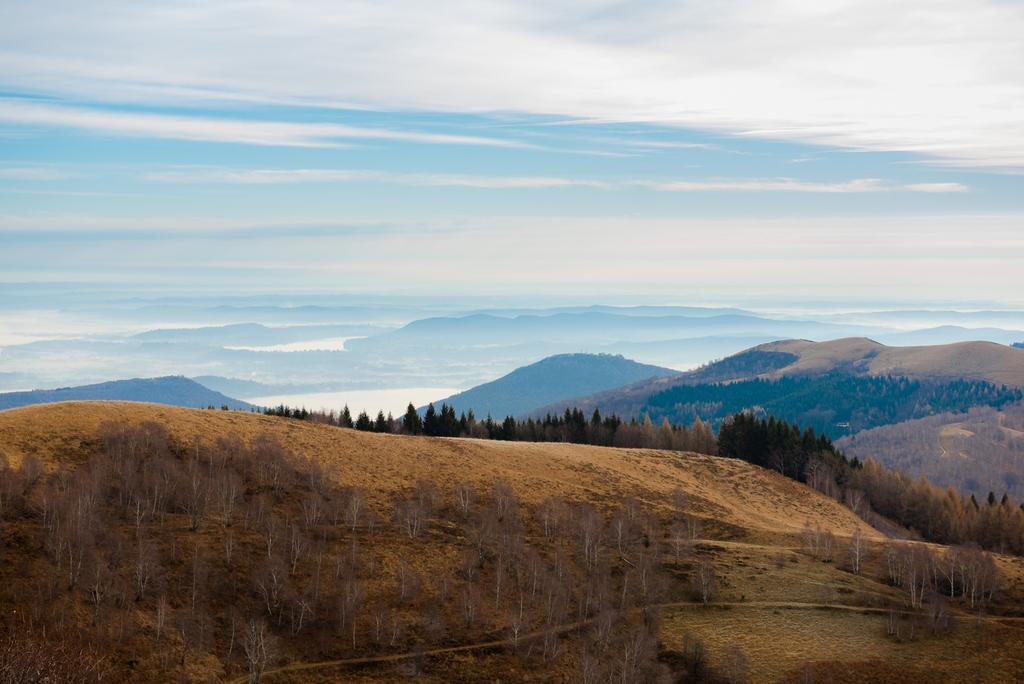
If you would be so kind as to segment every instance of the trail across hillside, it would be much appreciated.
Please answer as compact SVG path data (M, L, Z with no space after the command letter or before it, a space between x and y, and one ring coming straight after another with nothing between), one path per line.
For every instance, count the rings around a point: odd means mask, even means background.
M376 656L294 663L266 671L262 674L263 678L292 673L339 667L393 663L416 658L494 649L511 645L514 639L507 638L434 649ZM679 601L652 605L651 609L681 609L706 607L710 610L726 608L751 608L767 610L831 610L859 613L886 614L892 609L883 607L842 604L811 603L787 601L779 602L771 601L716 602L707 606L697 601ZM1007 623L1024 622L1024 617L1011 617L970 615L971 619ZM553 629L558 634L565 634L588 624L593 620L583 620L559 626ZM523 642L541 638L545 632L534 631L520 637L518 641ZM244 684L250 680L247 675L231 680L231 684ZM902 614L908 614L912 611L898 610Z

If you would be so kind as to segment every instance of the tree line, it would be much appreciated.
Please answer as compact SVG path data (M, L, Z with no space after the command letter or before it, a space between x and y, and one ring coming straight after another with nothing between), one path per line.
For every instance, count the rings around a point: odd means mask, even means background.
M304 408L293 408L282 405L265 409L264 414L324 423L369 432L446 437L463 437L494 440L536 442L562 442L626 448L652 448L712 454L716 453L716 439L709 425L698 418L690 425L672 424L665 418L657 425L647 416L625 420L616 415L604 416L596 409L589 418L577 408L567 409L562 415L549 414L541 418L517 419L511 416L498 421L489 416L480 421L472 410L457 414L454 408L443 402L438 410L431 402L421 416L413 404L409 404L406 413L398 419L380 410L373 419L363 410L354 419L347 405L339 412L310 411Z
M797 425L770 418L766 420L747 413L739 413L723 424L718 435L719 455L737 458L768 468L805 483L843 503L870 522L875 515L881 515L916 533L926 540L943 544L976 544L983 548L1005 553L1024 554L1024 504L1017 505L1005 494L999 499L992 491L982 504L972 495L967 498L950 486L944 489L932 485L925 477L915 479L870 459L863 463L856 458L848 459L826 435L817 435L811 427L801 431Z

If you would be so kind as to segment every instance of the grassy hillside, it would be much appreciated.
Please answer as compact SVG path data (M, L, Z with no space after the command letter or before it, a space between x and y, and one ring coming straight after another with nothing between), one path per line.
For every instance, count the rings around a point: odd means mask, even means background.
M832 372L868 376L900 376L923 381L947 382L963 379L1024 388L1024 350L989 342L965 342L945 345L906 347L890 347L867 338L844 338L830 341L785 340L757 346L695 370L672 377L647 380L589 395L577 397L543 407L534 413L560 412L567 407L578 407L588 413L597 407L603 414L635 416L643 412L650 397L680 385L693 385L765 378L771 379L792 376L820 375Z
M859 528L867 534L871 530L847 509L787 478L734 459L650 450L626 450L552 443L510 443L485 440L424 438L366 433L242 412L198 411L159 406L115 403L65 403L0 412L0 454L15 466L29 453L50 464L79 459L91 449L102 422L156 420L182 441L234 434L248 441L259 435L272 435L296 453L312 455L340 482L363 488L382 499L426 477L447 488L466 480L483 485L506 478L527 502L536 503L551 495L606 505L626 493L658 506L668 506L670 491L680 486L691 496L696 509L722 525L751 534L783 532L798 533L806 521L817 519L837 532Z
M446 403L460 413L472 410L479 417L491 416L500 419L509 416L521 416L539 407L562 400L632 383L644 379L679 375L677 370L639 363L620 356L601 354L562 354L549 357L530 365L519 368L503 377L433 403Z
M271 644L264 681L389 681L418 675L423 681L578 681L596 673L628 681L701 681L701 667L713 666L719 681L939 681L1013 681L1024 669L1019 611L1024 599L1020 559L998 558L1005 581L990 605L970 612L960 598L941 605L951 620L931 620L909 605L905 590L888 584L883 538L842 505L793 481L736 460L645 450L428 438L372 434L253 414L122 403L71 403L0 411L0 453L14 469L5 473L0 589L0 660L6 643L43 625L62 624L62 639L102 645L115 679L244 681L250 624L270 630ZM66 562L56 571L62 520L61 493L91 492L99 522L93 530L104 565L89 555L76 584L68 586ZM161 481L177 482L166 507L137 523L130 491L145 491ZM136 589L142 558L158 558L160 570L143 592ZM861 572L852 572L846 554L854 533L865 541ZM196 514L195 492L208 492L210 508L205 517ZM147 463L170 479L129 476ZM346 516L357 491L365 496L355 523ZM224 511L224 492L238 490L233 514ZM707 606L699 592L701 577L711 578ZM310 507L318 501L326 513L311 522ZM409 513L422 512L413 533Z
M130 401L156 403L178 406L198 408L227 406L232 409L252 409L252 405L209 389L194 381L180 376L167 376L155 378L139 378L48 390L35 390L18 392L0 393L0 410L38 404L71 401Z
M758 350L788 353L799 357L796 362L772 373L777 375L822 372L837 369L873 375L898 375L921 379L943 379L960 378L980 380L1024 388L1024 351L992 342L974 341L943 345L896 347L883 345L866 338L847 338L825 342L811 342L803 340L790 340L761 345Z

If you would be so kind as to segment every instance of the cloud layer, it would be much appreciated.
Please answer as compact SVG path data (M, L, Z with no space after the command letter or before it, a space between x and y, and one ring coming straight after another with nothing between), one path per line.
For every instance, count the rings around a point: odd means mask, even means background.
M649 121L734 133L863 149L912 151L958 165L1015 168L1024 166L1024 4L999 0L821 0L812 4L782 0L742 0L624 3L609 0L464 0L446 3L351 1L197 3L175 0L155 4L119 1L40 0L32 3L6 3L0 14L0 82L5 88L71 97L152 103L214 103L227 100L464 112L520 112L604 121ZM352 136L333 128L284 128L233 120L221 135L272 144L323 144ZM212 125L135 117L116 125L157 134L168 126L206 139ZM107 126L78 110L61 115L78 125ZM21 110L28 120L55 122L52 110Z
M934 193L961 193L970 190L966 185L955 182L893 184L874 178L863 178L837 182L816 182L786 178L683 180L665 181L631 180L608 181L582 178L538 176L512 176L400 173L353 169L254 169L191 167L147 173L144 179L157 182L184 183L268 184L373 182L425 187L459 187L485 189L526 189L572 187L588 187L602 189L616 189L642 187L665 192L770 192L844 194L900 191Z

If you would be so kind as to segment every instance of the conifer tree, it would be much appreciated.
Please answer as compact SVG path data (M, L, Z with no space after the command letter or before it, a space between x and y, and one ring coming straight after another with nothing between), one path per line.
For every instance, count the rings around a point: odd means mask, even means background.
M406 432L413 435L417 435L423 433L423 424L421 419L413 404L409 403L406 413L403 419L403 427Z

